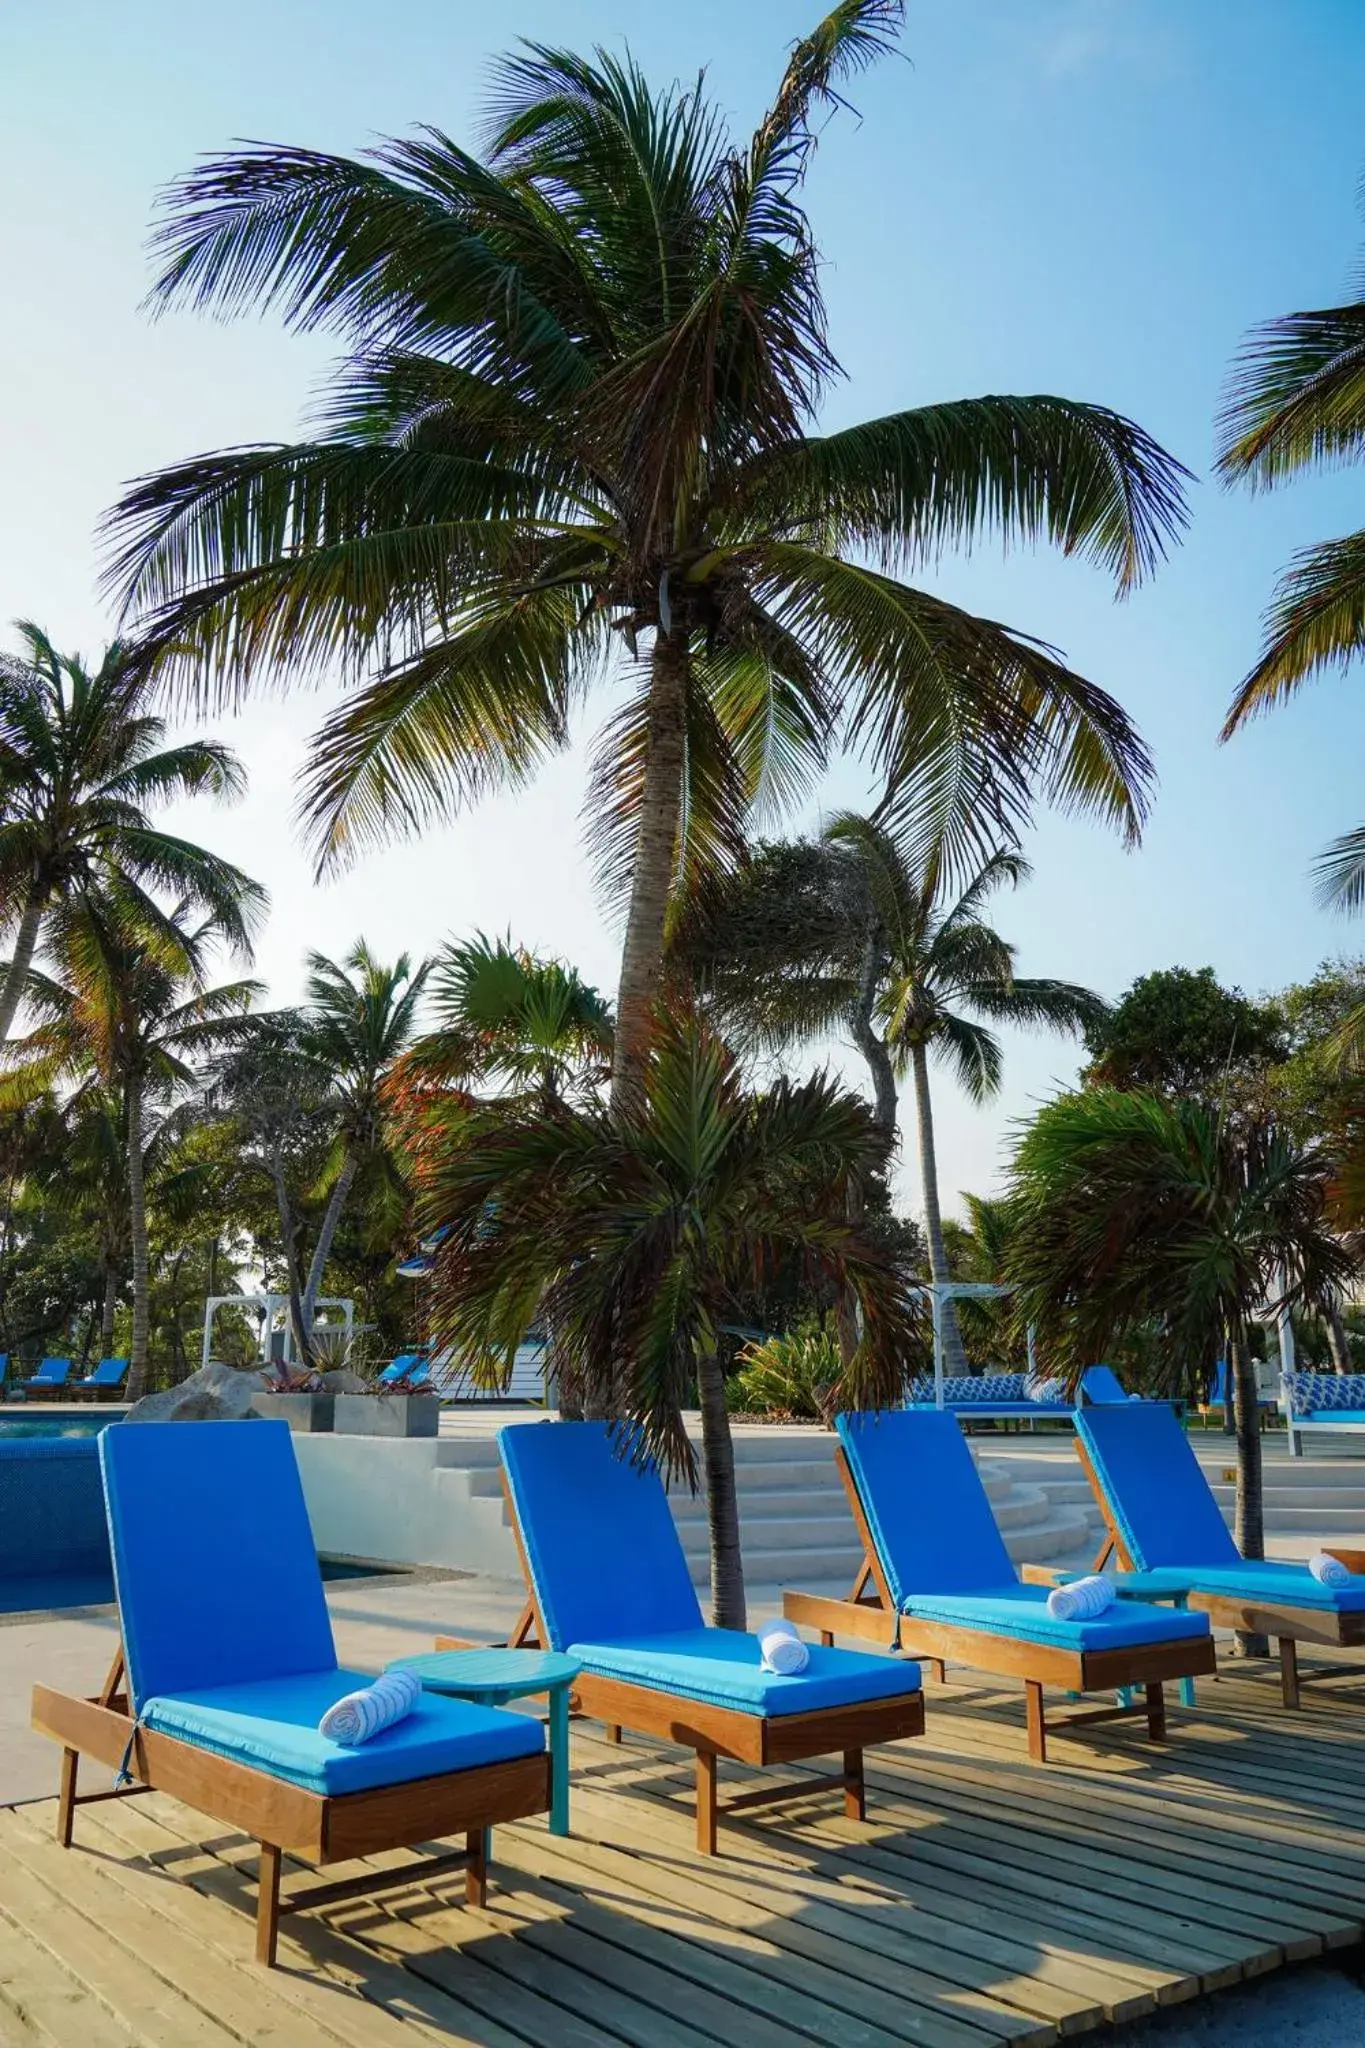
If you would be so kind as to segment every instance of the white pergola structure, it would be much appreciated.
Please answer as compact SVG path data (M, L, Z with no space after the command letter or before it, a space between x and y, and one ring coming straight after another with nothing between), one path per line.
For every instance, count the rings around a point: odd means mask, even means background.
M206 1298L201 1359L201 1368L210 1362L213 1323L217 1310L225 1306L253 1310L260 1318L259 1358L264 1365L272 1362L272 1340L277 1327L282 1328L284 1336L283 1363L293 1363L295 1358L293 1333L289 1315L289 1297L287 1293L238 1293ZM316 1308L341 1309L341 1321L349 1341L354 1329L354 1302L351 1298L319 1297Z
M989 1283L951 1282L943 1283L931 1282L919 1285L914 1291L928 1297L930 1303L933 1335L934 1383L934 1406L941 1410L945 1407L942 1333L942 1311L944 1302L959 1299L999 1298L1014 1292L1011 1286ZM1030 1376L1036 1371L1035 1336L1033 1325L1029 1325L1026 1333L1028 1368Z

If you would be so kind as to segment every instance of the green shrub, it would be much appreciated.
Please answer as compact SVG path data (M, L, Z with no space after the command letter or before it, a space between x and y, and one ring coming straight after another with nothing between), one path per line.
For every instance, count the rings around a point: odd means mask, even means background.
M728 1382L727 1397L731 1411L800 1419L828 1420L835 1406L842 1365L835 1337L821 1329L809 1327L746 1346L740 1357L740 1369Z

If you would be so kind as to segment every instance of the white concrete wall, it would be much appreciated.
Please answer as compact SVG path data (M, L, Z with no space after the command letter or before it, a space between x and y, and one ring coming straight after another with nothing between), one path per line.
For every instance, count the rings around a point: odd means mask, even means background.
M471 1492L469 1472L441 1461L441 1439L387 1440L377 1437L296 1434L293 1440L315 1542L321 1553L404 1564L435 1566L510 1578L521 1576L514 1538L504 1521L501 1497Z

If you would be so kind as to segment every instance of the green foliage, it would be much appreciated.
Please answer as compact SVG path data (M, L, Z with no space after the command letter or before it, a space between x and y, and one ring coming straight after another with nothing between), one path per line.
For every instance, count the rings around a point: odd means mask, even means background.
M727 1402L733 1413L762 1414L778 1419L819 1420L828 1422L836 1406L842 1367L837 1339L827 1330L807 1324L790 1334L773 1336L747 1345L740 1355L739 1369L727 1383Z
M1087 1084L1104 1088L1150 1088L1177 1095L1195 1094L1215 1098L1244 1077L1282 1059L1287 1048L1280 1020L1271 1007L1248 1000L1240 990L1222 988L1210 966L1195 970L1178 967L1141 976L1107 1014L1086 1029L1085 1042L1092 1059L1084 1077Z

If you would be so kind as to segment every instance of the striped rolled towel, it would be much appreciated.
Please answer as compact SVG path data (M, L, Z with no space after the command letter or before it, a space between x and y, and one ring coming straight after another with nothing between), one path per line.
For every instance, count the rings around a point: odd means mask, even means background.
M1328 1588L1344 1588L1351 1584L1352 1576L1347 1567L1337 1558L1325 1552L1318 1552L1309 1559L1307 1568L1316 1581Z
M761 1630L758 1637L763 1668L778 1675L795 1675L806 1670L810 1660L808 1648L792 1624L785 1620L778 1620Z
M1112 1581L1101 1575L1080 1578L1053 1589L1049 1594L1046 1602L1048 1613L1054 1618L1066 1621L1092 1619L1105 1613L1114 1603L1116 1596Z
M411 1671L391 1668L369 1685L340 1698L324 1713L319 1724L319 1734L345 1748L361 1746L379 1733L412 1713L421 1697L421 1683Z

